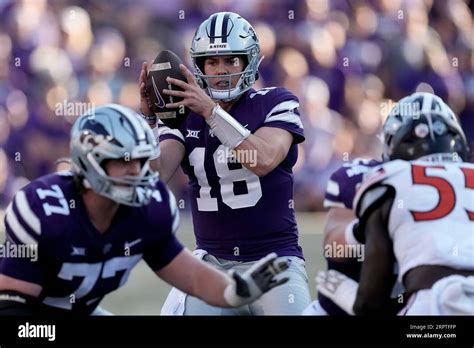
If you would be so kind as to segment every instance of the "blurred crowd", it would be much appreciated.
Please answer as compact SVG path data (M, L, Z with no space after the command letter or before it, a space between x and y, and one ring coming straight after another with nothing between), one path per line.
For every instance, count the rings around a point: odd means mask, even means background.
M172 49L191 67L189 52L192 37L198 25L213 12L230 11L239 13L253 25L260 39L263 61L256 87L285 86L300 98L306 140L299 148L299 158L295 168L295 203L298 210L321 210L326 183L332 171L345 162L358 157L380 158L381 151L380 132L383 121L395 101L415 91L432 91L445 100L457 114L472 145L474 138L474 74L472 0L461 0L176 0L108 1L19 0L0 2L0 207L8 203L14 193L30 180L53 171L55 160L68 154L69 129L74 119L92 105L114 102L139 110L138 77L142 61L151 61L161 49ZM186 179L181 173L173 181L172 186L178 196L184 197Z

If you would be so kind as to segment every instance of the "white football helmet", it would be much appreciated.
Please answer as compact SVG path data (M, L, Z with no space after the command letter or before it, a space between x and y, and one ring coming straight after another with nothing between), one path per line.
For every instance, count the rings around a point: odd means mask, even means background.
M73 173L81 179L84 187L92 190L121 204L132 206L141 206L149 203L152 196L154 187L158 179L158 173L150 170L149 161L159 156L159 149L150 127L137 113L130 109L116 104L108 104L89 111L77 119L71 130L71 140L70 147ZM136 176L113 177L108 175L104 168L104 161L111 159L125 159L140 159L142 164L140 173Z
M260 45L256 34L252 26L244 18L237 14L232 12L220 12L212 15L201 24L196 31L191 46L190 52L196 72L195 77L202 88L207 88L209 94L213 99L227 101L234 99L249 89L255 83L258 78L258 68L263 57L260 57ZM205 57L214 56L224 56L227 55L243 56L246 68L240 73L220 75L208 75L204 74L204 61ZM214 89L210 87L208 79L217 77L227 77L229 82L227 90ZM240 75L240 78L233 89L231 83L231 78Z

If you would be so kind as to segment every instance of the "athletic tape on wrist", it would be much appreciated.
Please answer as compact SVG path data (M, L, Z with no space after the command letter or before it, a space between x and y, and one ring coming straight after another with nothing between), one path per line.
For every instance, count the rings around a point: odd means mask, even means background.
M232 150L238 146L249 136L250 136L251 132L243 126L229 114L218 105L216 105L212 111L211 117L206 120L210 127L214 135L220 140L222 144L226 146Z

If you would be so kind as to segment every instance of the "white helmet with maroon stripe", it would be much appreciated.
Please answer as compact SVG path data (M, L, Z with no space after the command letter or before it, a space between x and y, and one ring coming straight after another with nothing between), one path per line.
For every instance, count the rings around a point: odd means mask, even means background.
M260 57L260 45L256 34L252 26L244 18L237 14L232 12L220 12L212 15L199 26L194 36L190 52L196 70L195 74L196 78L203 88L207 88L210 96L216 100L230 101L250 89L258 78L258 67L263 57ZM238 56L242 56L245 63L245 69L241 72L233 74L219 75L208 75L204 74L204 61L205 57L216 56L227 56L225 55ZM226 77L229 79L228 89L224 90L212 89L207 78ZM231 78L240 74L240 78L235 87L232 87Z

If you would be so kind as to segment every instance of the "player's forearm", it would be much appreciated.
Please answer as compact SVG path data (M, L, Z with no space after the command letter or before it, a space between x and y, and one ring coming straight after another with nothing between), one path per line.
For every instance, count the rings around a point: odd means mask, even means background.
M284 158L283 156L279 154L277 146L273 146L263 139L262 139L257 136L252 134L238 146L235 149L237 157L240 163L255 174L260 177L264 176L274 170Z
M324 248L332 248L334 244L337 245L356 244L358 243L353 234L353 229L356 221L354 212L350 209L344 208L334 207L329 210L327 217L327 221L324 230ZM338 262L346 262L349 260L345 257L331 257L332 260Z
M188 294L199 298L212 305L222 307L230 307L229 303L224 299L224 292L228 285L232 283L232 279L224 273L203 262L191 254L189 250L185 249L175 257L168 265L156 272L158 276L173 286Z
M205 119L214 134L221 142L225 146L229 149L236 151L237 160L243 165L258 176L264 176L270 172L285 158L292 143L292 136L289 132L277 128L267 127L263 127L259 129L253 134L242 124L226 111L219 106L215 106L212 111L211 116Z
M223 307L231 307L227 301L224 296L225 289L230 285L232 281L231 278L224 273L214 269L210 267L206 268L208 269L203 270L199 276L195 278L194 295L209 304L214 306Z
M370 214L365 225L365 235L366 239L365 248L365 258L361 272L359 286L356 299L354 306L354 313L362 315L374 315L390 313L389 307L390 295L394 285L393 268L395 261L392 244L386 228L387 224L387 219L384 213L390 209L392 201L387 199L380 207Z

